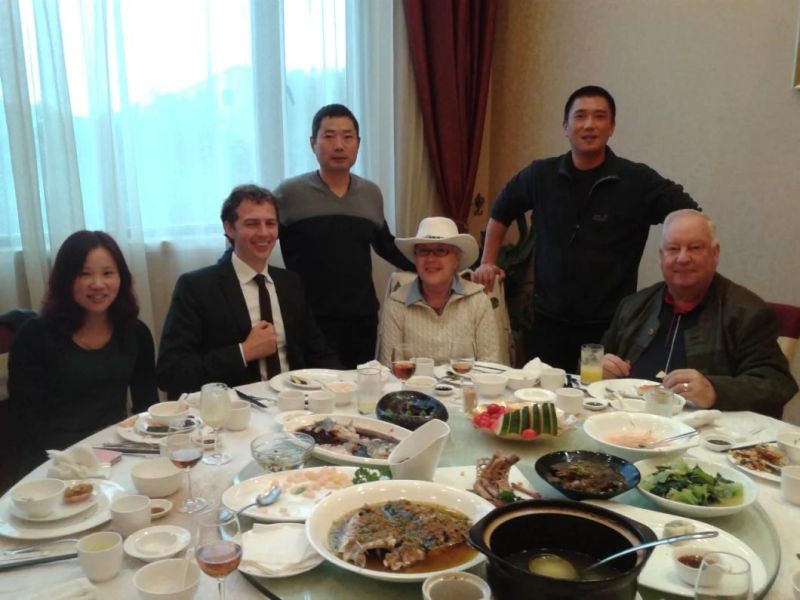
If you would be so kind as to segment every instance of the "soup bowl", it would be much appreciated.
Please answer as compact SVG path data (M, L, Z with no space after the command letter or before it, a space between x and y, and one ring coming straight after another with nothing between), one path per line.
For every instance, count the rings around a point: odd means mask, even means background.
M559 579L530 572L526 567L527 557L543 552L572 556L578 554L598 560L621 550L657 539L655 533L644 525L600 507L567 500L532 500L510 504L493 510L470 529L469 543L488 557L487 578L495 600L512 600L529 597L531 590L536 590L537 596L551 600L573 600L577 598L590 598L594 600L632 600L636 597L637 577L652 552L652 548L623 556L609 564L615 571L595 573L596 579L578 580Z

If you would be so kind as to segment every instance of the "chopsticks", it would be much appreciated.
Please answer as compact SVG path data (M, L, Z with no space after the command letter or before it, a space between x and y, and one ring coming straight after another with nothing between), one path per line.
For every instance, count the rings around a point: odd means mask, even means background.
M78 556L76 552L73 553L41 556L34 558L24 558L0 561L0 571L29 566L53 562L75 558Z
M242 390L235 389L237 396L244 400L262 408L268 408L264 401L270 402L274 402L274 400L270 398L260 398L246 393L241 391Z
M132 454L160 454L161 451L159 445L149 444L139 444L131 443L127 444L119 443L105 443L93 446L95 448L118 451L117 452Z

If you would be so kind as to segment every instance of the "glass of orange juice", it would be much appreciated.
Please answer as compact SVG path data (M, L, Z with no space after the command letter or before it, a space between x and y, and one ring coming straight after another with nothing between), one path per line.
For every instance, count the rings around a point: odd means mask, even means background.
M581 345L580 375L582 384L587 385L594 382L602 380L602 363L604 352L604 348L602 344L590 343Z

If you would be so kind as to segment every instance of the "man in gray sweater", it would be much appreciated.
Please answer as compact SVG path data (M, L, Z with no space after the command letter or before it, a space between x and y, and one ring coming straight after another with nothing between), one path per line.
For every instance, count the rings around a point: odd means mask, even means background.
M375 183L351 173L360 146L359 125L351 111L343 105L333 104L322 107L313 118L310 144L319 164L319 169L285 180L274 190L280 206L281 228L281 249L287 268L302 276L314 315L327 340L345 367L350 368L374 358L377 335L377 316L379 305L373 285L370 248L397 268L413 271L414 266L399 252L384 217L382 193Z

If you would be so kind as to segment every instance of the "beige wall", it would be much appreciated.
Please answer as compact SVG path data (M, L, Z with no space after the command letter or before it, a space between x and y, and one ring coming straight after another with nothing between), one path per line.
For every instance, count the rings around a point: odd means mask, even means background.
M561 128L564 101L571 91L588 83L603 85L615 96L618 110L617 127L610 145L619 155L649 164L661 174L683 184L717 224L722 251L721 272L754 290L766 299L800 305L800 91L792 89L800 9L799 0L504 0L499 5L491 99L478 191L493 199L507 179L532 159L563 153L568 147ZM658 277L655 229L642 262L640 285L653 283ZM483 223L475 222L475 234Z

